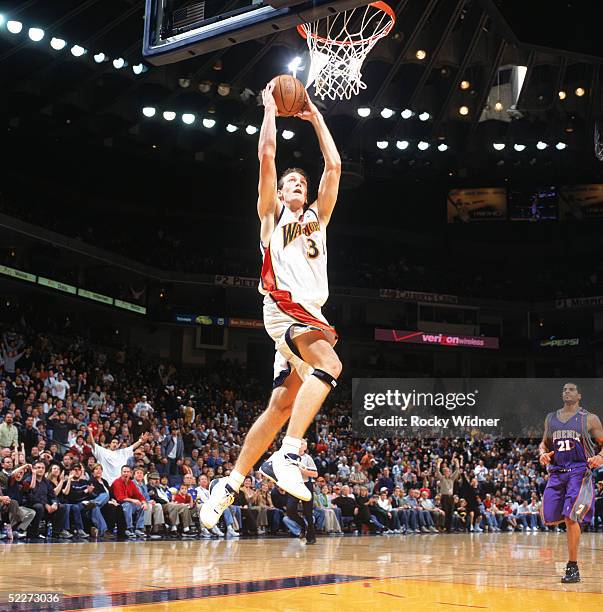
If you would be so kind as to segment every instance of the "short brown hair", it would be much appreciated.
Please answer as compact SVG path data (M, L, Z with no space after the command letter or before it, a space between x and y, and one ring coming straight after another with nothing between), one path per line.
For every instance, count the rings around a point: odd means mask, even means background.
M288 175L292 173L297 173L303 176L306 181L308 188L309 186L309 179L307 173L303 169L296 167L290 167L285 170L281 174L278 180L277 187L278 191L282 189L284 182L284 178Z

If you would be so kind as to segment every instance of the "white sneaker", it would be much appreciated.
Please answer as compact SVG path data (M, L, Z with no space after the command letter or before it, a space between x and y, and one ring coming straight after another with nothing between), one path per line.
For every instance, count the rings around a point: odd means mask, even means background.
M226 478L220 478L211 482L209 487L210 495L209 499L201 506L200 513L200 519L202 524L208 529L212 529L217 524L225 509L234 502L235 491L231 486L226 483Z
M170 528L170 532L173 533L177 533L178 529L176 525L172 525Z
M235 538L240 537L240 534L234 529L232 525L229 525L227 529L227 536L233 537Z
M219 537L223 537L224 535L224 533L216 526L215 526L211 529L211 533Z
M202 527L200 533L201 537L205 539L211 539L211 535L209 531L204 527Z
M279 450L260 466L260 473L267 478L275 482L277 486L283 489L288 493L297 498L303 501L310 501L313 495L303 482L303 478L299 468L300 455L292 453L283 453Z

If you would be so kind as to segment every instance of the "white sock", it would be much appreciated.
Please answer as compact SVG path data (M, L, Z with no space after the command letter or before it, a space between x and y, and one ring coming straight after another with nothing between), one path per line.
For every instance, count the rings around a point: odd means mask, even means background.
M289 453L293 453L298 455L302 444L302 440L300 439L289 436L285 436L282 443L281 449L285 454Z
M238 492L244 480L245 476L236 470L232 470L230 474L227 478L227 482L234 490Z

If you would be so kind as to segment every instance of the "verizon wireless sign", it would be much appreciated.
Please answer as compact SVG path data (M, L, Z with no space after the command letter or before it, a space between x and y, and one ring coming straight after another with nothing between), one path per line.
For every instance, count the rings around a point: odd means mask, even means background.
M455 335L440 333L435 334L431 332L400 330L385 329L375 328L375 340L380 341L399 342L403 343L444 346L449 347L462 347L488 349L499 349L499 339L495 337L474 336L464 335Z

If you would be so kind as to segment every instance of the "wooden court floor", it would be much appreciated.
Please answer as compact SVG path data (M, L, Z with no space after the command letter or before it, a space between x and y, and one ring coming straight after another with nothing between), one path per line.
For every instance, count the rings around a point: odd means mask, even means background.
M416 612L452 611L461 609L584 612L603 609L603 534L583 534L580 561L583 583L565 586L559 582L566 560L565 535L550 533L399 536L320 538L314 547L292 539L258 539L240 540L25 544L0 545L1 610L108 610L124 612L230 610L297 612L405 610ZM24 603L12 607L7 602L7 592L63 592L61 605L42 607Z

